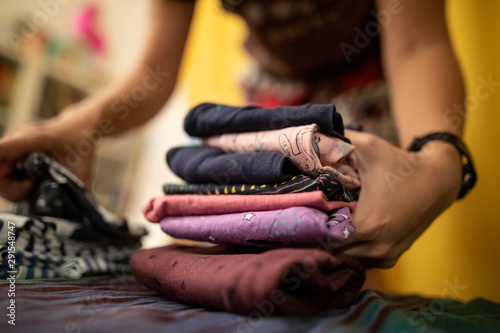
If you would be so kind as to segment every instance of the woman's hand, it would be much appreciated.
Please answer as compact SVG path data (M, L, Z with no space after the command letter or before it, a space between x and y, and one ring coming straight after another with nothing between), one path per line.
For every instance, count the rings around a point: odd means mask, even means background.
M393 266L399 258L423 232L437 216L453 203L457 196L461 186L462 168L460 156L456 148L447 143L434 141L426 144L420 152L414 153L394 146L382 139L370 134L351 131L347 131L346 135L357 149L354 151L361 183L361 190L357 206L353 215L353 221L357 230L356 235L350 243L343 248L346 254L360 258L367 267L377 267L388 268Z
M69 112L63 112L59 117L45 121L9 128L0 140L0 195L9 200L15 202L24 200L31 190L33 183L28 179L19 179L15 175L20 163L31 153L38 151L44 152L51 156L58 162L64 165L83 181L87 184L90 179L94 155L95 145L85 144L86 148L91 148L83 154L79 154L78 145L82 146L83 139L89 141L83 134L81 123L76 115Z

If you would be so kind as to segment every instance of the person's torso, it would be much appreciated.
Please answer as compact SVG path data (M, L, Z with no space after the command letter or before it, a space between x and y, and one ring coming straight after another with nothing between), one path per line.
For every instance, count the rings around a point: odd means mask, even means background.
M247 24L249 31L245 46L250 54L264 71L279 77L307 77L319 75L328 71L335 71L342 67L354 66L360 61L369 57L378 57L379 44L376 13L374 9L373 0L314 0L221 0L225 9L241 16Z

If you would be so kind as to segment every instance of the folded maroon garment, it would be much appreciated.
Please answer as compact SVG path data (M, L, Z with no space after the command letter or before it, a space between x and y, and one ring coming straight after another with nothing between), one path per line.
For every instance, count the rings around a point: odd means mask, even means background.
M248 315L272 316L277 315L308 315L317 313L327 308L338 308L347 306L364 283L364 270L359 262L342 254L332 255L323 250L309 248L305 249L282 248L260 252L248 253L259 250L223 246L207 247L189 247L174 245L136 252L130 260L131 270L138 280L150 288L167 297L188 304Z

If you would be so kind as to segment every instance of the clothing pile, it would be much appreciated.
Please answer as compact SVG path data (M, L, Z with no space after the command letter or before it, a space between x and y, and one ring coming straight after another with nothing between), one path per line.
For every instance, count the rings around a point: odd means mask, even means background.
M164 185L164 196L153 198L144 209L145 216L150 222L160 223L162 230L173 237L220 244L213 247L189 247L176 245L140 251L131 258L131 268L138 280L163 295L185 303L244 314L272 307L272 314L278 315L315 313L329 307L345 307L364 282L364 271L359 262L340 253L337 249L354 235L355 229L351 219L351 212L360 182L354 167L353 147L344 136L342 119L333 105L305 105L294 107L265 108L257 107L234 107L217 104L204 103L193 108L185 118L185 130L189 135L203 138L203 146L174 148L167 153L167 163L175 174L186 181L185 185Z
M85 189L84 184L74 175L62 166L44 154L34 152L25 160L21 169L23 176L31 178L36 185L26 201L17 205L13 213L0 213L0 241L1 247L0 278L14 275L20 279L65 277L70 278L78 278L83 275L108 274L121 274L129 272L128 262L132 254L140 248L140 238L146 233L143 229L132 232L128 227L126 220L121 218L99 206L93 195Z

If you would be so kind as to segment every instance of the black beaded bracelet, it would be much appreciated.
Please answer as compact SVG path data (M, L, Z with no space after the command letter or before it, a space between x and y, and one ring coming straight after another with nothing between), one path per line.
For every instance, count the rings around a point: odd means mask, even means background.
M436 140L451 143L459 152L462 158L463 170L462 185L457 199L463 198L474 186L477 181L477 176L470 153L464 142L458 137L450 133L444 132L435 132L419 138L416 138L408 149L408 151L415 152L420 151L427 142Z

